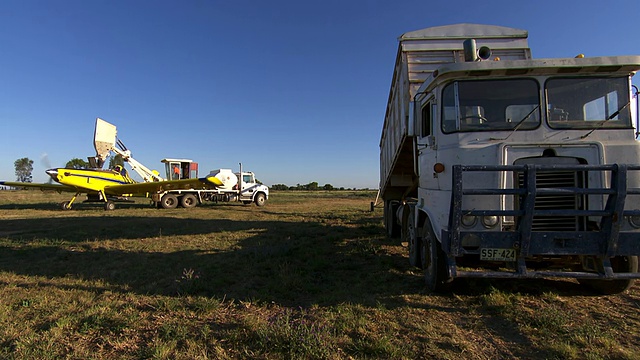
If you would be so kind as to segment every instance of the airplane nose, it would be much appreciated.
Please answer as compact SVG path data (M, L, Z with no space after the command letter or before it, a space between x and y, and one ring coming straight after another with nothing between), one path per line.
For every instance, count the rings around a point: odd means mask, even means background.
M45 171L51 177L56 180L58 173L57 169L50 169Z

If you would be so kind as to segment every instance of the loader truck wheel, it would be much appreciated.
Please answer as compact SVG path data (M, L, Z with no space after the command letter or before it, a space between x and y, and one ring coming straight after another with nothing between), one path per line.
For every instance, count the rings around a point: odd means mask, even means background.
M632 279L608 280L594 279L578 279L579 283L601 294L608 295L617 294L625 291L633 285L634 280ZM613 271L616 273L638 272L638 256L617 256L610 259Z
M262 206L265 204L266 200L264 193L259 193L255 195L254 203L255 202L257 206Z
M168 193L164 195L161 199L160 203L163 209L172 209L176 208L178 204L178 200L176 195Z
M191 194L187 194L183 195L180 200L180 205L185 208L191 208L196 206L197 204L197 199L195 195Z
M421 254L422 266L424 270L425 282L429 291L436 292L442 292L447 291L450 287L451 279L448 280L446 255L441 248L440 244L435 236L429 219L426 219L423 227L421 240L422 248Z

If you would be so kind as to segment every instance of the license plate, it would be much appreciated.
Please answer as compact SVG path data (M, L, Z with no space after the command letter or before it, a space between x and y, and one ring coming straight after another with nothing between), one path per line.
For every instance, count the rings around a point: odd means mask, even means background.
M480 260L487 261L499 261L514 262L516 258L516 254L515 249L491 248L482 248L480 252Z

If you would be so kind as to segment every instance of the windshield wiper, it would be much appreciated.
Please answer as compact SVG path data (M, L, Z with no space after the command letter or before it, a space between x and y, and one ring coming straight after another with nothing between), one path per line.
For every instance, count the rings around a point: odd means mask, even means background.
M602 121L595 127L587 133L586 134L581 136L580 139L584 139L587 137L596 130L602 128L606 122L607 122L618 116L620 112L630 105L630 101L629 101L615 112L608 117L604 120Z
M534 107L531 111L520 120L516 123L516 125L513 129L513 130L506 138L502 139L491 139L494 140L506 140L516 132L524 122L528 119L533 115L535 111L539 109L540 105L538 103L538 105Z

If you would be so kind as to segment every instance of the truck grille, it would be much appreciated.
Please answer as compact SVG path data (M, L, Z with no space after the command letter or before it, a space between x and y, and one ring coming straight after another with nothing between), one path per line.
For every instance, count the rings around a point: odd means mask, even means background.
M538 171L536 174L536 188L581 188L586 187L586 177L584 172L576 171ZM584 210L586 203L585 195L575 194L537 194L535 200L534 210ZM533 215L532 231L580 231L585 229L586 221L585 217L575 216L559 216ZM516 172L518 187L524 187L524 180L522 172ZM521 197L517 197L516 202L519 208L523 200Z

